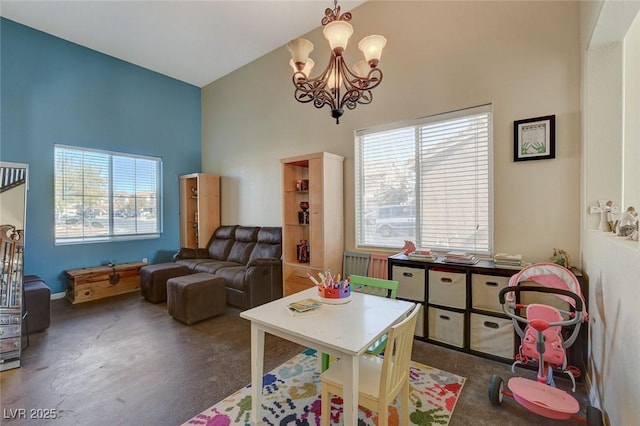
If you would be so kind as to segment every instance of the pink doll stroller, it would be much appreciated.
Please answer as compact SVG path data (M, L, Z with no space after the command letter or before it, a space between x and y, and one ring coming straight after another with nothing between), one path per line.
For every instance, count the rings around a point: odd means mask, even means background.
M575 392L575 370L567 367L566 349L574 343L579 334L581 323L588 321L584 299L577 279L570 270L553 263L538 263L524 268L510 279L509 286L500 291L499 299L503 312L513 320L514 327L522 342L516 360L511 367L513 373L517 364L537 363L537 381L516 376L508 380L509 391L505 389L502 377L493 374L489 383L489 398L493 405L501 405L504 395L513 397L518 403L534 413L553 419L565 420L570 419L586 422L576 414L580 411L579 404L575 398L565 391L556 388L553 379L554 371L566 374L571 380ZM569 310L562 310L550 305L538 303L524 304L518 303L521 293L532 292L552 294L569 304ZM603 425L601 411L594 407L587 407L586 423L591 426ZM524 281L534 283L538 285L518 285ZM569 338L564 339L563 330L570 332ZM522 324L527 325L523 330Z

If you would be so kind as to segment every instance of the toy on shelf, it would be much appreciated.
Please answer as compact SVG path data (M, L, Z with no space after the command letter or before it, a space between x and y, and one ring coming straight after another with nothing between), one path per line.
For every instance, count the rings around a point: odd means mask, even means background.
M638 231L637 230L638 218L637 220L638 213L633 206L629 206L626 211L622 215L618 224L618 235L621 236L627 237Z
M569 254L565 250L557 248L553 248L553 254L549 260L554 263L562 266L568 269L571 269L571 260Z
M334 276L328 271L325 273L318 273L319 280L314 277L309 273L306 274L312 282L316 285L318 292L318 297L321 302L331 304L341 304L348 303L351 299L351 292L350 277L347 277L340 281L340 275Z
M598 201L600 209L601 217L599 226L599 230L607 232L611 232L614 230L613 221L613 202L610 200L600 200Z
M414 242L409 240L405 240L404 243L403 249L403 253L408 256L410 254L416 251L416 247Z

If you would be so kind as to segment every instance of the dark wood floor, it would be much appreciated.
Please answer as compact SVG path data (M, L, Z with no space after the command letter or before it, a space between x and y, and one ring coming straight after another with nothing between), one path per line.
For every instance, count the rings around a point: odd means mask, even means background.
M250 327L248 321L239 317L239 309L229 308L226 314L188 327L167 315L166 304L152 305L136 294L130 294L72 306L64 299L52 301L52 324L47 331L31 335L29 347L23 352L22 368L2 372L0 381L1 425L20 425L179 425L250 382ZM420 341L415 341L412 359L416 361L461 375L468 378L449 425L542 425L579 424L575 422L551 421L532 414L510 399L506 399L501 407L493 407L487 399L487 385L491 374L498 374L506 379L512 376L509 365L454 351ZM265 353L265 371L272 369L303 349L299 345L267 335ZM56 420L10 419L18 409L25 409L28 417L31 410L56 410ZM583 407L586 400L583 383L579 383L577 396ZM533 372L517 369L518 374L533 377ZM566 388L564 379L559 385Z

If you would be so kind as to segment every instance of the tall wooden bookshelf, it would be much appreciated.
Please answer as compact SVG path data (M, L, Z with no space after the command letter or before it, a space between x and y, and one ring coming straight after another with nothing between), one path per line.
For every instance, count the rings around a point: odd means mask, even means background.
M221 222L220 205L220 176L201 173L194 173L179 177L180 185L180 246L187 248L205 248L214 231L219 227Z
M283 291L286 296L313 286L306 273L317 277L318 272L323 272L328 269L334 274L341 273L344 235L343 228L343 157L332 153L322 152L282 159L283 221ZM301 258L298 245L308 245L308 259ZM302 202L308 203L308 221L300 214Z

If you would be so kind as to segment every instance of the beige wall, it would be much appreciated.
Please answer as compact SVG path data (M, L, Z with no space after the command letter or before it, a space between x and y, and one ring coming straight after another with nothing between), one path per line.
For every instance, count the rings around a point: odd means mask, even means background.
M637 115L640 94L637 90L638 60L638 41L626 37L637 37L640 2L607 2L586 2L582 4L581 41L585 48L583 56L583 127L584 131L583 146L584 162L582 184L584 205L581 244L583 272L589 281L590 343L591 402L602 408L607 423L613 425L637 424L640 414L637 391L640 387L640 359L637 355L640 351L640 331L637 315L640 298L638 290L640 271L640 244L597 230L598 215L587 215L587 207L595 204L598 199L606 198L624 206L639 194L625 195L638 175L638 151L640 146ZM637 23L632 28L634 16Z
M328 151L345 156L345 248L354 248L353 135L357 129L493 102L494 116L494 145L495 251L521 252L528 261L548 260L553 247L564 248L577 259L579 245L580 99L580 67L578 5L572 2L394 2L373 1L353 10L354 37L347 50L349 63L356 61L357 43L364 35L381 32L389 40L380 65L385 75L381 86L375 90L373 103L347 112L338 126L331 120L328 109L317 110L311 104L300 104L294 101L288 50L284 46L204 88L203 93L203 171L222 175L222 221L226 224L280 225L280 158L309 152ZM513 120L556 114L557 136L556 159L513 163ZM328 61L329 51L319 29L305 36L316 45L311 55L318 67L311 75L317 75ZM319 4L318 19L322 17L323 7Z

